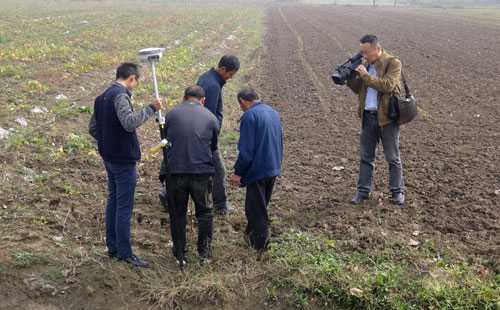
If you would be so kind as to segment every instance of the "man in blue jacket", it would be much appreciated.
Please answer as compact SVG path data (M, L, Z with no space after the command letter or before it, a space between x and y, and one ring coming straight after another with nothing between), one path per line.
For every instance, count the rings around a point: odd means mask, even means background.
M216 116L220 129L222 129L223 113L223 88L227 81L233 78L240 68L240 62L236 56L226 55L221 58L217 67L211 69L200 76L197 84L204 89L206 98L205 103L205 107ZM213 196L214 211L218 214L225 214L232 209L227 202L226 187L226 170L223 159L219 150L214 151L214 158L215 170Z
M123 63L117 68L116 80L106 91L95 100L94 111L89 124L89 132L97 141L99 153L103 159L108 177L108 195L106 211L106 242L109 256L125 262L132 266L144 268L151 267L150 263L140 259L133 254L130 241L132 212L134 203L134 196L137 179L137 173L136 164L141 158L140 146L136 133L137 128L154 116L155 112L161 108L161 100L157 100L152 104L134 112L132 104L132 90L137 86L139 78L138 65L131 63Z
M240 124L240 137L238 145L239 154L234 169L234 174L230 179L231 185L246 187L245 213L248 221L245 238L249 244L260 252L267 248L269 235L267 207L271 199L276 177L281 175L281 167L283 156L283 133L279 114L268 105L260 101L257 93L252 89L243 89L238 93L237 98L241 108L244 112Z

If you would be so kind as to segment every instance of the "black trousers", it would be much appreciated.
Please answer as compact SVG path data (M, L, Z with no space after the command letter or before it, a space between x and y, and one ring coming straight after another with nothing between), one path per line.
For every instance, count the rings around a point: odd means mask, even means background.
M178 259L184 259L186 244L186 235L187 213L189 197L193 200L195 207L195 214L198 224L198 236L197 247L199 255L203 257L207 257L211 255L211 243L213 231L213 217L212 206L210 200L213 184L212 177L208 175L190 175L184 174L182 175L167 175L167 181L168 185L167 190L167 195L170 220L171 232L173 243L173 254Z
M245 213L248 221L245 233L246 233L246 238L250 245L251 246L258 250L265 250L267 247L269 239L269 219L267 210L267 206L269 205L274 187L276 177L270 177L247 185L245 205Z

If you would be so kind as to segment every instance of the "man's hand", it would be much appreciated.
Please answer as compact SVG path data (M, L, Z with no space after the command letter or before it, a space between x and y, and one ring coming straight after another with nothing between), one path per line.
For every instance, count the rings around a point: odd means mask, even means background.
M241 186L241 177L234 174L232 176L231 175L229 179L230 185L231 185L235 187L237 187Z
M368 71L367 71L365 66L364 65L360 65L354 70L361 76L359 77L363 77L369 75Z
M156 99L152 105L155 109L157 111L161 109L162 107L162 99Z

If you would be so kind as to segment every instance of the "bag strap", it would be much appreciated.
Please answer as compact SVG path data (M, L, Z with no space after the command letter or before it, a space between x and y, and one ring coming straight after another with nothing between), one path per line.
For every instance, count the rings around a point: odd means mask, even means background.
M411 92L404 74L404 71L402 67L401 69L401 80L402 80L406 98L410 98L411 96ZM394 57L392 57L390 61L391 61L392 63L393 59L397 59ZM387 73L388 67L387 65L386 69L386 73Z
M401 77L403 84L405 92L405 94L406 98L410 98L411 96L410 88L409 87L404 74L403 69L401 69Z

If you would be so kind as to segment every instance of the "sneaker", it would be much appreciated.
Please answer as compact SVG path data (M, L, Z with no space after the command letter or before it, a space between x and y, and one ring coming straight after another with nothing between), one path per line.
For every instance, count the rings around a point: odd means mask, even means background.
M206 249L199 253L200 262L202 265L206 265L211 263L212 254L211 253L211 249L209 248L210 249Z
M134 255L132 255L132 256L126 259L122 259L125 263L129 264L133 267L138 268L152 268L152 263L141 259Z
M212 262L210 258L206 257L200 257L200 261L201 265L208 265Z
M214 213L215 215L224 216L234 212L235 211L234 207L233 207L228 203L226 203L224 207L214 207Z
M159 199L161 204L164 208L164 210L168 213L169 213L167 199L167 195L166 191L162 190L159 194Z
M185 260L186 259L180 258L176 258L176 262L177 264L180 268L182 270L186 267L187 263Z
M394 193L390 199L391 203L396 205L403 206L404 206L405 201L405 197L403 193Z
M351 201L351 203L355 205L359 205L363 203L364 201L369 199L369 195L358 191L357 190L356 194Z

